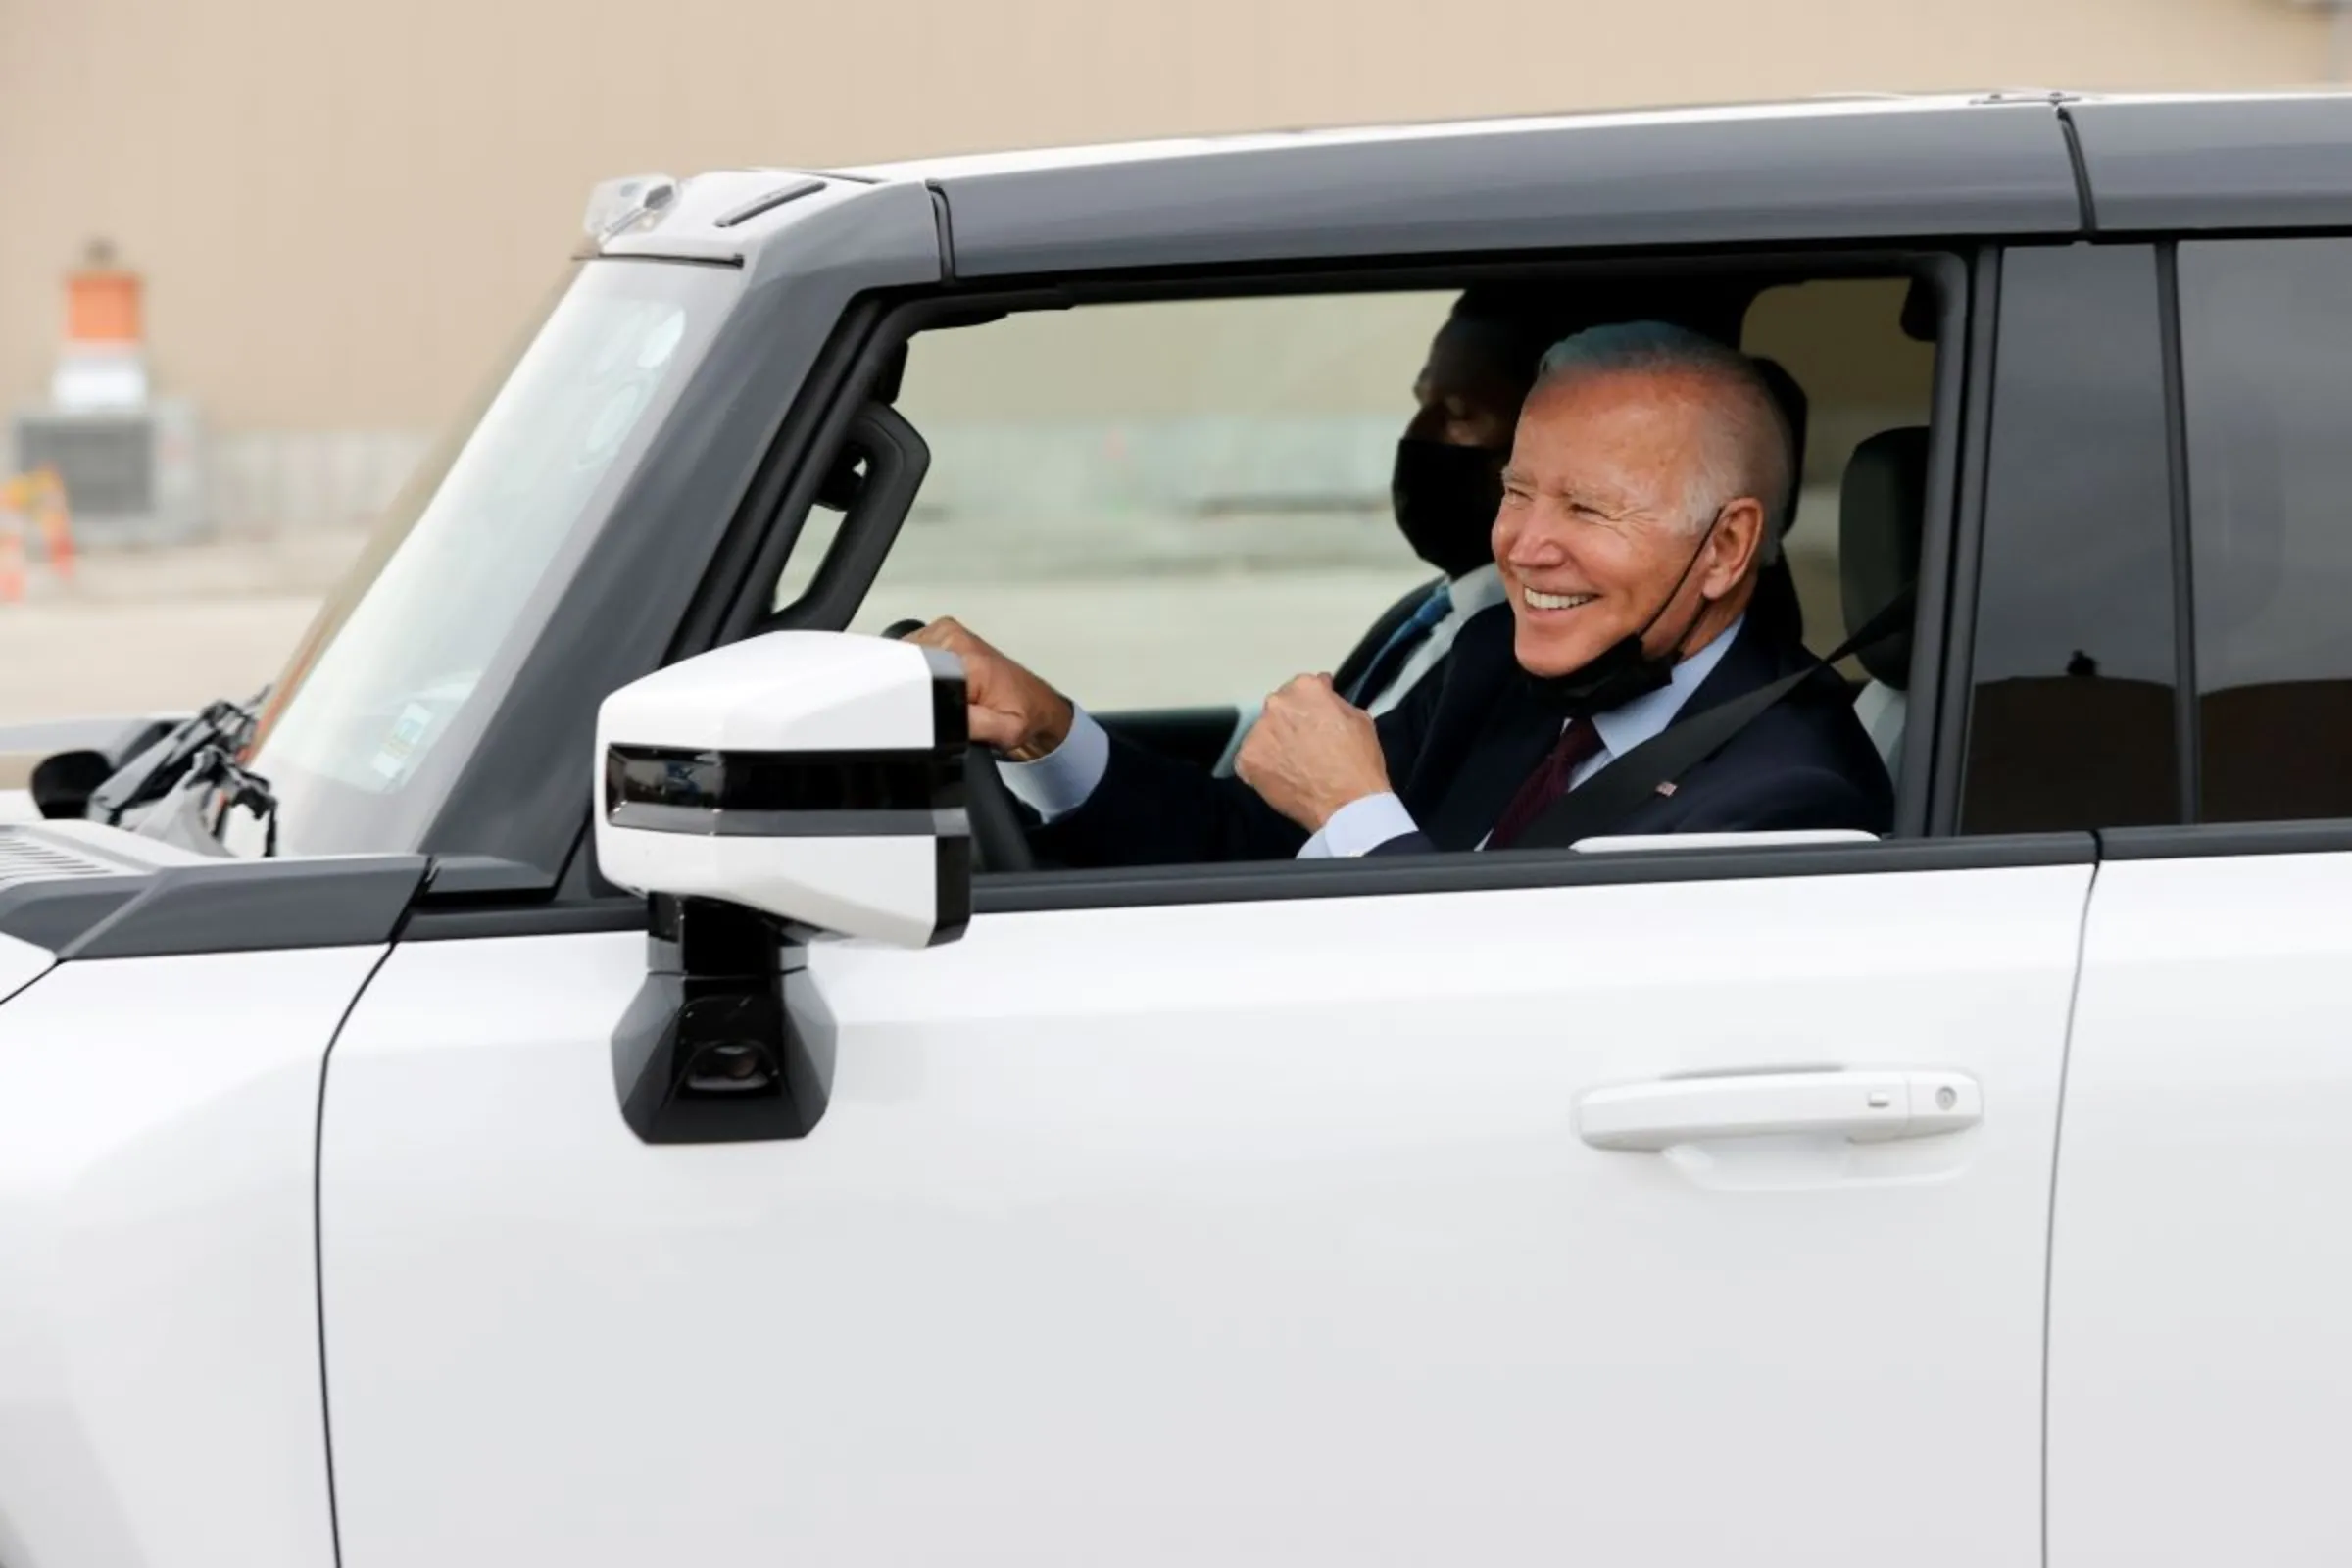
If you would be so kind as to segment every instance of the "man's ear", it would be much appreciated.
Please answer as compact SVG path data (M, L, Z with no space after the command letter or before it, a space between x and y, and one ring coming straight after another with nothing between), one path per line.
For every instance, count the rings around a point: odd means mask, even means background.
M1711 601L1727 597L1738 583L1752 574L1760 562L1764 530L1764 513L1760 503L1752 498L1741 498L1729 503L1720 514L1709 542L1700 587L1702 594Z

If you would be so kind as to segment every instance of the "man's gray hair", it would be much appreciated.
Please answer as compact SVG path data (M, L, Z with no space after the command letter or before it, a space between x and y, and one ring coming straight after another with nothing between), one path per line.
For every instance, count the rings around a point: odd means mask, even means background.
M1791 507L1796 462L1789 419L1749 356L1693 330L1655 320L1592 327L1557 343L1541 360L1537 389L1567 379L1621 373L1684 373L1701 378L1713 388L1714 418L1708 421L1697 472L1686 477L1687 528L1694 533L1706 527L1730 501L1753 496L1764 509L1765 530L1758 563L1767 565L1778 559L1781 536Z

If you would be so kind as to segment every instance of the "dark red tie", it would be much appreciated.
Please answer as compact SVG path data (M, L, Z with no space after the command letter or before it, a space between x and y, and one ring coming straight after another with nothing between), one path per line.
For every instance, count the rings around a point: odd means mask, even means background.
M1509 802L1484 847L1489 850L1508 849L1544 811L1568 789L1575 769L1599 752L1602 745L1596 729L1589 720L1579 719L1570 721L1553 747Z

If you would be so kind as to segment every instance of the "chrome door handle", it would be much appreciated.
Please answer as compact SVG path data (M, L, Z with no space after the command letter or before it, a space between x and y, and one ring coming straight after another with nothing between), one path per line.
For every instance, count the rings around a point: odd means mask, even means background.
M1974 1079L1956 1072L1853 1071L1830 1070L1734 1074L1661 1080L1591 1090L1574 1107L1579 1134L1586 1143L1602 1150L1655 1152L1681 1145L1730 1139L1797 1135L1839 1136L1858 1143L1944 1135L1976 1124L1983 1116L1982 1091Z

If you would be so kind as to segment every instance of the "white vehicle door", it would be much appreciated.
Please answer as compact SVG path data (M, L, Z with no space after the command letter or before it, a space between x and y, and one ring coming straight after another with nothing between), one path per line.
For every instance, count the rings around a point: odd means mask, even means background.
M1436 871L1359 863L988 894L962 942L918 952L820 939L785 994L829 1093L807 1137L707 1146L642 1144L617 1111L611 1042L643 978L645 937L627 930L401 942L355 1010L330 1058L319 1174L324 1317L339 1529L344 1568L434 1564L1069 1563L1717 1562L1797 1552L1810 1564L1984 1566L2039 1560L2043 1295L2053 1134L2091 845L2089 838L1511 858Z
M2352 1175L2342 1125L2352 1110L2352 1042L2345 1037L2341 978L2352 953L2352 839L2339 826L2329 833L2230 835L2191 848L2192 832L2118 842L2094 900L2070 1074L2053 1240L2049 1416L2052 1564L2252 1562L2318 1565L2341 1561L2346 1526L2333 1469L2352 1368L2343 1329L2352 1250L2334 1212Z
M2352 469L2337 412L2352 389L2352 240L2293 237L2183 243L2178 247L2179 378L2185 484L2162 532L2192 589L2178 738L2185 825L2109 835L2087 931L2056 1194L2050 1358L2051 1564L2339 1563L2349 1532L2336 1459L2352 1386L2352 1242L2339 1211L2352 1183L2352 1040L2344 995L2352 942L2352 648L2340 608L2352 585L2352 547L2339 501Z

